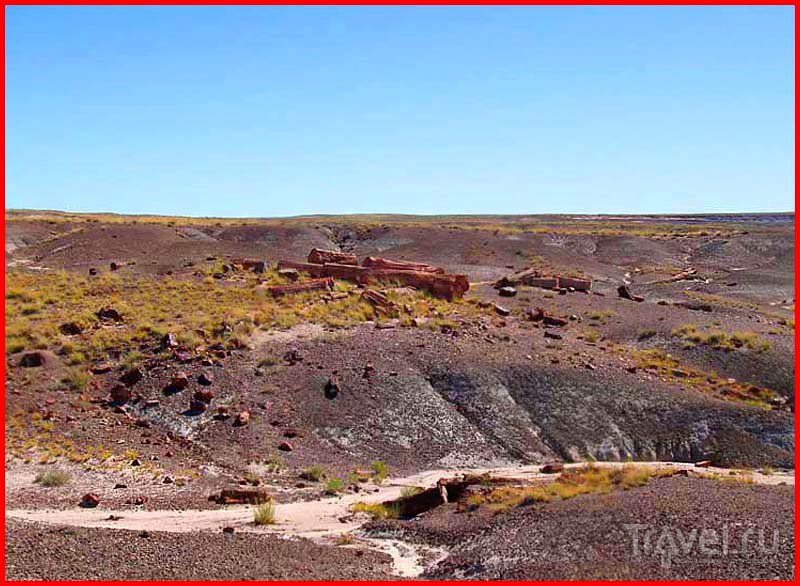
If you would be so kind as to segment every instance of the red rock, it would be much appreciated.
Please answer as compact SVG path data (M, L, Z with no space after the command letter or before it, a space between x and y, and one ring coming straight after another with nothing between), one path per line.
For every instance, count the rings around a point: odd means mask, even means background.
M120 322L124 321L122 315L118 311L113 308L109 307L104 307L97 311L96 316L102 321L109 321Z
M182 390L186 388L189 384L189 380L188 376L185 372L179 371L172 378L170 383L170 387L175 390Z
M197 382L202 385L207 386L209 386L213 384L213 378L208 374L204 372L202 372L198 377Z
M289 452L293 451L293 446L290 442L286 441L281 441L278 446L278 450L282 451Z
M309 254L307 259L309 263L324 264L333 263L347 265L357 265L357 258L355 254L337 251L313 248Z
M215 395L214 391L209 389L197 389L194 394L194 398L196 401L200 401L207 404L211 402Z
M129 401L131 397L131 391L126 387L122 385L115 385L110 392L111 398L113 402L119 405L123 405Z
M445 273L444 269L427 264L418 262L393 260L377 257L367 257L362 263L362 267L375 268L385 270L397 270L412 271L443 274Z
M549 463L544 465L540 468L540 472L547 474L559 473L563 471L564 467L563 463L557 462Z
M93 508L97 507L100 501L100 497L93 493L86 493L82 498L80 502L80 506L84 508Z
M340 384L336 375L331 375L325 386L325 396L330 399L336 398L341 389Z
M559 286L563 288L570 288L576 291L581 291L583 292L591 290L592 281L588 279L584 279L569 277L562 277L564 276L558 278Z
M323 277L325 278L314 279L305 282L288 285L276 285L266 289L273 297L278 297L286 295L301 293L311 291L332 290L334 282L333 277Z
M199 401L194 399L190 401L189 410L193 413L201 413L205 412L208 408L208 403L203 401Z
M142 379L144 375L143 371L138 366L129 370L120 377L121 382L128 386L132 386L138 382Z

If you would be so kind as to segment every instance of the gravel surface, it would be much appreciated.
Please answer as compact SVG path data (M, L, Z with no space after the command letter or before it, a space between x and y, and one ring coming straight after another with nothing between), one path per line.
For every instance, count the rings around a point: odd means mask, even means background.
M145 535L131 531L61 527L14 521L6 519L6 580L295 580L388 579L391 557L373 551L318 545L304 539L289 540L270 535L207 533L185 534L154 532Z

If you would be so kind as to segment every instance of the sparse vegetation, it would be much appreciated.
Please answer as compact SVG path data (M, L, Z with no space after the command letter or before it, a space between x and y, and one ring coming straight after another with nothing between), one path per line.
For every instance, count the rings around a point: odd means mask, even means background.
M370 515L374 520L387 519L395 519L399 517L399 511L397 507L393 505L385 505L381 503L374 503L356 502L351 507L352 512L364 512Z
M423 492L424 488L417 486L408 486L401 489L401 497L406 498L411 497Z
M729 334L719 330L703 331L694 324L685 324L672 330L671 335L682 339L692 345L700 344L715 348L731 351L741 348L745 348L758 352L762 352L768 350L770 346L769 342L759 337L755 332L736 332Z
M274 524L276 519L276 505L274 499L270 498L265 502L258 505L253 508L254 522L257 525L267 525Z
M324 491L326 495L330 495L332 496L338 494L342 489L345 483L339 478L334 477L334 478L329 479L326 485L325 491Z
M591 464L578 468L565 470L557 479L546 484L530 487L499 487L486 494L477 494L469 497L468 502L471 506L489 505L493 509L501 511L518 506L561 499L568 499L582 494L599 493L607 493L613 490L626 490L646 484L650 479L674 474L671 470L664 471L653 467L639 466L628 464L618 467L601 467Z
M323 478L324 474L324 469L318 465L314 465L302 471L299 476L303 479L314 482L318 482Z
M69 483L72 477L65 471L58 469L50 469L40 472L35 478L34 482L44 487L56 487L65 485Z
M371 463L371 468L373 472L373 481L377 484L381 484L385 479L388 475L388 467L386 463L380 460L376 460Z

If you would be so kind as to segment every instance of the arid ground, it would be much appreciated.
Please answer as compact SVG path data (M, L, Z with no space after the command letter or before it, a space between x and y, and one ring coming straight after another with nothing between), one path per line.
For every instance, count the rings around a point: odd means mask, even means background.
M6 578L10 579L682 579L791 579L794 575L794 215L650 217L523 216L358 216L231 220L6 211L5 428ZM331 288L295 293L291 288L312 281L303 271L279 270L278 261L305 262L312 248L428 264L469 279L466 295L449 300L398 282L359 284L336 278ZM558 288L535 287L512 276L528 269L542 277L561 276ZM592 281L588 292L562 278ZM289 286L289 294L275 296L274 286Z

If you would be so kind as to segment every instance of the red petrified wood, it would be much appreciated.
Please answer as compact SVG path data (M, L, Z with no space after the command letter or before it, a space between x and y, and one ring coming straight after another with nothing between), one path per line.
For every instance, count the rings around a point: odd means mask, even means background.
M377 257L368 257L362 262L362 266L384 270L400 270L442 274L445 272L444 269L427 264L409 261L401 261L393 260Z
M357 258L355 254L314 248L309 252L308 261L310 263L322 264L333 263L348 265L357 265Z
M334 283L333 277L324 277L326 278L313 279L306 282L288 285L278 285L270 287L267 289L270 294L275 297L286 295L318 290L331 290Z

